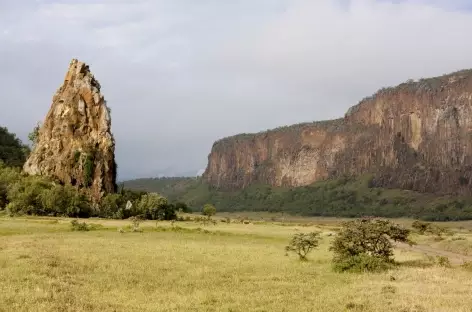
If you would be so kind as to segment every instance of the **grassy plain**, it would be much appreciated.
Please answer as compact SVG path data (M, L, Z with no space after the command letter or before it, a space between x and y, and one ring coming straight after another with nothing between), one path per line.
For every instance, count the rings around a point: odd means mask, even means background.
M104 220L85 220L102 226L98 230L86 232L72 232L69 219L0 217L0 311L324 311L440 311L451 312L472 311L472 272L460 267L445 268L433 264L425 255L412 251L396 250L396 258L400 264L397 269L382 274L338 274L331 271L329 243L339 220L332 219L286 220L282 222L256 220L244 223L222 223L204 226L195 222L158 223L149 221L142 224L143 233L134 233L127 230L130 221ZM309 254L309 262L300 262L295 255L285 255L284 248L293 233L321 230L323 239L319 249ZM471 235L466 224L461 224L460 236L470 243ZM121 227L126 233L119 233Z

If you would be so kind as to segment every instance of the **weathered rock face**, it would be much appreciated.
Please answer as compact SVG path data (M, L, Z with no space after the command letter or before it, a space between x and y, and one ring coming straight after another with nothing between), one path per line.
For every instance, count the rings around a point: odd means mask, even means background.
M404 83L394 88L383 89L373 96L365 99L355 106L341 119L290 126L256 134L245 134L223 139L213 144L204 178L213 186L220 189L238 189L253 183L262 183L277 186L304 186L320 180L346 175L374 174L374 186L393 187L442 194L472 194L472 69L439 77Z
M74 185L82 189L88 189L93 198L97 200L106 193L114 192L116 188L116 165L114 156L115 144L111 129L111 120L110 113L103 96L100 92L100 84L91 73L87 65L75 59L71 63L63 84L54 95L51 107L39 131L33 151L24 166L24 172L33 175L43 175L55 178L66 184Z

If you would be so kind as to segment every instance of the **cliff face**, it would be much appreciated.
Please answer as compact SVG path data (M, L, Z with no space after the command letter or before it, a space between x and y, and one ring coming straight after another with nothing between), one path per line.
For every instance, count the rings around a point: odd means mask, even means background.
M444 194L472 194L472 69L439 77L404 83L394 88L383 89L348 110L344 118L335 120L295 125L256 134L245 134L223 139L214 143L204 177L210 185L220 189L240 189L252 183L262 183L277 186L303 186L324 179L346 175L374 174L374 186L392 187Z
M43 175L55 178L64 183L69 184L88 191L93 198L97 200L105 194L116 190L116 167L114 155L115 144L111 129L111 117L104 98L100 91L100 84L91 73L87 65L75 59L71 62L63 84L54 95L51 107L38 133L33 150L24 167L25 172L32 175Z

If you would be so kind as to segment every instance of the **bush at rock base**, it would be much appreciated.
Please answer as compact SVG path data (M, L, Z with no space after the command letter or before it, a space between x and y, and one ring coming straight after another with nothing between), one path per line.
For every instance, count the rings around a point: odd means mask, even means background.
M0 210L6 210L9 215L17 215L59 216L81 218L96 217L122 219L138 216L143 219L162 220L173 220L177 218L177 206L168 202L167 199L156 193L137 192L123 189L118 193L104 195L99 203L93 204L86 193L70 185L64 185L47 177L25 175L17 168L12 168L0 163ZM182 204L178 204L179 209L183 209Z

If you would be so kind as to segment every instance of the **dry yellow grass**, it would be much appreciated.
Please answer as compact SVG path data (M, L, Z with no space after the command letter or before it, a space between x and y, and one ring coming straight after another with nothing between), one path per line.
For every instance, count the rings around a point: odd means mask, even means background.
M472 273L458 268L443 268L426 265L421 254L398 251L396 257L403 264L399 269L381 274L339 274L332 272L330 266L329 237L325 234L320 248L309 255L310 262L299 262L295 256L285 256L284 247L292 234L298 231L328 230L322 226L283 226L272 224L219 224L205 228L218 234L193 231L156 231L156 222L145 222L143 233L118 233L117 228L129 225L127 221L90 220L86 222L103 224L104 230L87 232L70 232L68 219L55 220L32 218L15 219L0 218L0 311L327 311L442 311L449 312L472 311ZM174 224L187 229L203 227L191 222ZM169 222L159 225L170 228Z

